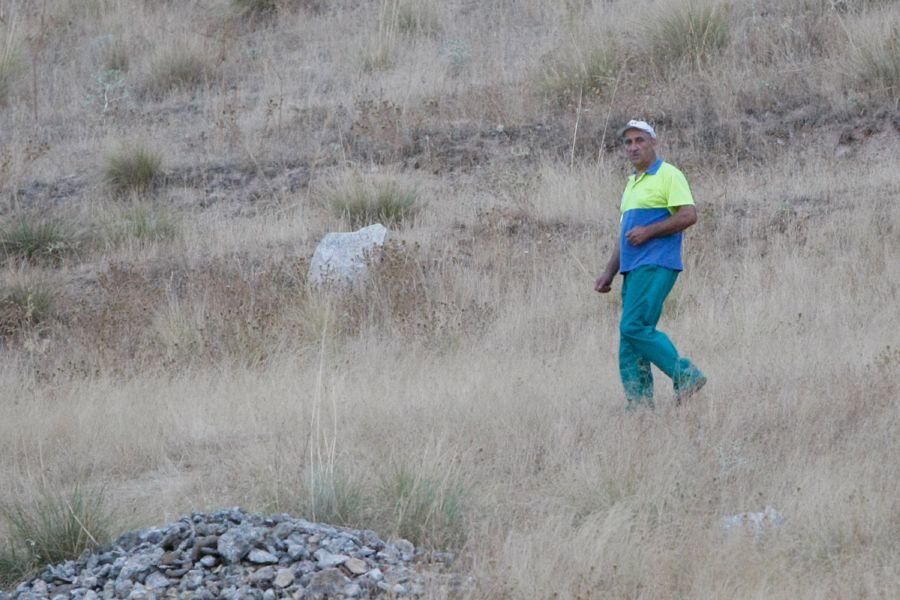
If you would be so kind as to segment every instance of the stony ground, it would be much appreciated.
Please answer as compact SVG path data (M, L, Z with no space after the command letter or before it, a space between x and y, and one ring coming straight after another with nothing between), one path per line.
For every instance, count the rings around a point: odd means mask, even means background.
M74 598L83 599L114 598L138 600L159 598L294 599L412 597L450 595L462 586L461 580L443 572L454 556L443 552L422 553L403 538L385 542L372 531L341 528L280 515L267 517L232 508L209 514L196 513L166 526L127 533L110 546L62 564L48 566L39 576L23 583L11 594L0 592L0 599Z

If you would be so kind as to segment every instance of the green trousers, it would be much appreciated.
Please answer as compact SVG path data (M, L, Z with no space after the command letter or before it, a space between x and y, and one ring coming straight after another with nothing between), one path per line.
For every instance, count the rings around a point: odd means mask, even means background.
M623 309L620 325L620 347L619 358L620 374L629 408L637 408L642 406L653 407L653 380L651 364L671 378L677 395L680 389L686 389L704 376L688 358L679 356L677 349L666 335L656 329L664 303L678 276L678 271L656 266L642 266L625 274L622 291Z

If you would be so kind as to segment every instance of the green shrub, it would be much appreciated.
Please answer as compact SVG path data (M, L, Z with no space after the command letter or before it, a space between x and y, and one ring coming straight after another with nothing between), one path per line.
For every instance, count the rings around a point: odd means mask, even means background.
M37 260L53 260L58 259L74 247L71 237L57 221L45 220L32 222L23 217L19 222L0 230L0 248L3 254L3 258L15 258L32 261Z
M138 143L139 144L123 145L117 150L107 156L104 177L106 185L115 193L120 194L131 192L143 192L149 190L156 182L161 172L162 158L160 154Z
M612 89L625 60L619 48L613 41L606 39L597 44L586 47L573 46L566 51L561 51L547 61L547 65L540 74L538 85L544 95L565 102L576 99L581 95L600 95Z
M365 178L359 175L354 175L337 184L326 196L326 202L335 215L348 221L351 227L356 228L378 222L386 225L399 225L415 217L420 209L417 191L412 187L408 187L392 178Z
M660 70L665 71L687 67L699 69L706 65L728 45L731 35L728 6L715 0L687 0L683 2L674 3L666 10L650 21L646 34L650 47L651 58Z
M361 525L364 519L362 513L365 506L364 495L361 487L354 481L331 468L311 468L306 474L306 494L301 506L302 513L311 520L330 523L343 526Z
M0 516L5 522L8 533L8 547L0 553L0 577L8 583L21 578L47 564L53 564L76 558L85 551L106 543L111 539L113 520L106 508L102 492L84 490L78 487L67 493L45 489L39 492L37 498L17 501L0 508Z
M465 540L465 526L462 488L451 479L439 480L427 477L409 468L399 467L382 484L380 491L380 504L387 513L385 517L390 534L410 540L415 544L435 548L451 548L460 546Z

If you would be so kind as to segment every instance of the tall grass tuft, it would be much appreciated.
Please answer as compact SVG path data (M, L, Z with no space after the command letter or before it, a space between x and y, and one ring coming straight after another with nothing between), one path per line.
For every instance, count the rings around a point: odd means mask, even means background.
M397 467L382 484L380 491L381 506L387 510L386 525L391 534L410 540L415 544L433 548L458 548L465 540L465 526L462 488L451 478L438 479L429 477L410 467Z
M156 182L161 172L162 158L158 152L152 150L140 143L124 144L107 156L104 177L105 182L112 192L119 194L148 191Z
M434 35L440 33L441 27L437 9L433 0L396 0L396 13L397 27L400 32L409 35L415 34Z
M622 51L610 38L592 42L583 45L575 44L551 57L546 66L539 74L538 86L543 95L564 102L576 99L582 94L586 97L590 95L596 96L604 94L612 89L625 61Z
M277 12L280 4L275 0L232 0L232 6L244 16L254 16L269 15Z
M712 61L730 42L731 34L729 7L717 0L687 0L687 2L674 2L662 9L662 13L650 21L645 33L650 49L651 60L663 72L684 68L701 69Z
M161 97L171 92L181 90L189 90L197 87L210 78L214 72L212 57L206 51L194 44L180 43L165 49L158 53L151 64L150 71L144 84L144 90L152 96Z
M8 540L0 548L0 590L12 588L17 583L28 578L34 568L34 566L26 555L20 550L14 549Z
M57 260L74 248L74 243L71 237L59 222L51 220L38 220L33 222L24 217L20 220L0 230L0 260L14 258L31 261L48 260Z
M129 70L130 62L130 56L128 48L122 39L116 39L102 49L102 60L105 71L124 73Z
M76 558L84 552L107 542L112 538L114 520L105 503L103 492L77 487L68 492L46 489L39 490L37 498L27 500L17 500L0 508L0 517L5 522L10 544L0 555L0 579L14 580L35 570L43 565L56 563Z
M20 76L23 70L23 64L20 51L15 38L11 33L0 35L0 106L4 106L9 101L9 97L12 92L15 82Z
M365 72L374 72L387 70L394 65L395 57L399 41L400 25L399 19L400 15L400 7L397 0L382 0L378 16L378 29L364 49L362 62Z
M851 46L848 58L849 66L852 76L860 86L870 91L895 95L900 94L900 18L886 18L877 23L869 22L870 27L860 27L851 38Z
M364 177L358 174L354 174L335 184L326 194L326 203L335 216L345 219L352 228L356 228L378 222L386 225L401 225L413 219L419 212L421 207L418 197L418 191L412 186L387 176L373 177Z
M180 235L180 222L171 214L162 208L137 205L117 213L113 213L110 217L99 224L98 237L108 246L118 246L132 240L136 240L140 242L156 242L174 240Z
M301 506L302 513L313 520L344 526L360 525L364 520L362 513L366 505L362 488L354 481L330 466L324 465L320 468L310 468L306 475L306 494Z

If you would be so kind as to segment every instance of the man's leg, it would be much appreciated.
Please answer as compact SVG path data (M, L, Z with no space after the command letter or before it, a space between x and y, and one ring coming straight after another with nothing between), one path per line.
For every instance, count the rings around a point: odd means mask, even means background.
M632 410L643 407L653 408L653 380L650 361L643 357L625 336L620 335L619 360L620 377L625 391L628 409ZM633 318L633 312L626 309L630 297L629 288L630 274L625 274L622 291L623 303L623 311L620 331L625 327L626 319Z
M654 266L644 266L628 273L625 278L626 283L623 287L623 313L620 328L621 340L620 345L627 344L632 352L644 360L654 364L672 379L677 394L689 391L706 381L702 374L688 358L680 357L675 347L667 336L656 329L663 305L677 278L678 272L673 270Z
M632 410L644 407L653 408L653 380L650 362L640 356L626 339L620 339L619 360L620 375L625 391L628 409Z

